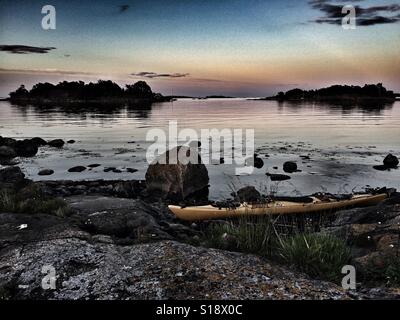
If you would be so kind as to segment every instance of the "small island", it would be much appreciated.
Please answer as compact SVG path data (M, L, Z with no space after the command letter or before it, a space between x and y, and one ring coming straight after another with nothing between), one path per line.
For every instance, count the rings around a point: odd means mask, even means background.
M117 104L144 103L162 102L171 101L171 97L165 97L159 93L154 93L149 85L143 81L139 81L133 84L128 84L122 89L118 84L109 80L98 80L98 82L85 84L83 81L74 81L70 82L66 81L61 82L55 85L50 83L39 83L34 85L31 90L27 90L23 84L17 90L10 93L8 101L19 104L51 104L55 103L60 104L86 104L90 103L103 104Z
M387 90L381 83L375 84L366 84L362 87L358 86L340 85L333 85L329 87L315 90L304 90L297 88L285 92L280 92L275 96L258 99L259 100L293 101L310 101L327 102L350 103L383 103L394 102L396 99L396 94L392 91Z

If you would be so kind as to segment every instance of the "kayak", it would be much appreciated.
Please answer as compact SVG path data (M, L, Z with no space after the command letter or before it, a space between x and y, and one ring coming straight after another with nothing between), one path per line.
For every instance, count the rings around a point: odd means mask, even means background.
M304 213L329 212L349 207L358 206L367 206L377 204L387 198L387 194L379 194L375 195L369 194L363 194L361 195L354 195L350 198L345 200L327 199L329 200L321 200L315 197L311 197L313 202L274 201L263 204L250 204L244 203L235 208L221 208L210 205L200 206L183 207L169 204L168 208L177 218L188 221L208 220L212 219L231 218L241 216L277 215L298 214Z

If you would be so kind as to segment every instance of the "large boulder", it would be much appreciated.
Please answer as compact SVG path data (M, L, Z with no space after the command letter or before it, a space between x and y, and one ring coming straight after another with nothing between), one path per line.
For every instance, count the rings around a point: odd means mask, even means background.
M209 178L207 169L202 162L196 149L183 146L181 146L170 150L163 154L150 165L145 175L148 194L172 200L184 200L188 198L201 198L208 195ZM189 158L195 160L190 162Z

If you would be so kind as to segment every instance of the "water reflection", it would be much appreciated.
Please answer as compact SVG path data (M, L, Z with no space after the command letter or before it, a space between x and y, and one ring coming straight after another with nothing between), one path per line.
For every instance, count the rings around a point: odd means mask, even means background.
M97 103L95 104L75 104L62 105L56 104L55 105L49 104L42 105L26 104L12 104L12 108L18 112L20 116L25 118L29 115L33 115L44 120L51 120L54 118L58 118L63 117L68 119L85 120L90 119L111 120L115 118L126 117L126 116L134 118L147 119L151 117L152 103L124 104L101 104Z

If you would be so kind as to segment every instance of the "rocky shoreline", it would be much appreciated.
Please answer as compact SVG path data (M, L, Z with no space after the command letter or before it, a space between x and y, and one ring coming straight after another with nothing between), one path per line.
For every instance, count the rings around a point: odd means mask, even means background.
M180 202L200 204L207 200L208 172L202 164L191 167L176 165L166 166L155 163L150 166L145 181L132 180L126 181L115 180L77 181L70 180L33 182L27 179L19 167L11 165L0 171L0 192L14 192L19 206L0 207L0 299L400 299L400 290L395 281L400 242L400 196L397 192L389 199L374 207L343 210L332 215L320 225L318 234L330 234L345 240L351 251L351 259L357 270L357 290L345 290L336 284L319 279L312 278L293 267L265 257L227 248L223 250L210 247L207 231L211 226L230 224L230 221L222 220L191 223L180 221L168 211L167 204ZM56 288L52 290L41 289L42 268L47 265L54 267L56 272ZM264 196L252 186L237 191L234 201L258 201ZM2 145L16 147L18 141L1 137ZM295 172L298 168L292 161L284 165L285 172ZM384 162L384 166L398 166L393 155ZM233 235L224 233L219 241L232 242ZM46 201L46 207L40 203L34 201ZM395 262L387 265L388 258ZM53 208L54 198L58 207Z

